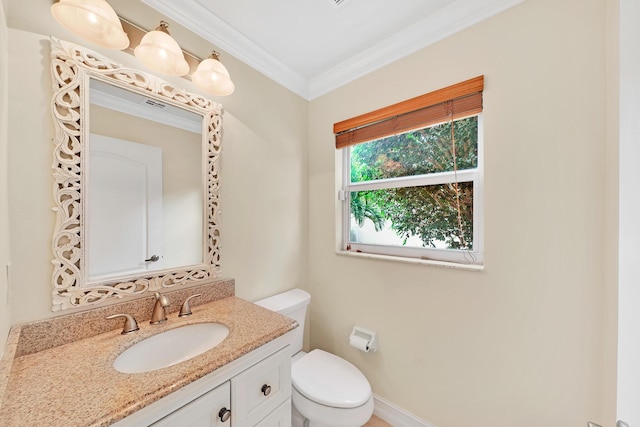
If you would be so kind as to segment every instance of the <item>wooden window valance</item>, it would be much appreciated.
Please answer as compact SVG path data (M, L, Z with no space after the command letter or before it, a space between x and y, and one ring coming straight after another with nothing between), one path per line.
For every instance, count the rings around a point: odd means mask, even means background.
M365 114L333 124L337 149L409 131L426 127L447 121L473 115L482 112L482 94L484 87L484 75L441 89Z

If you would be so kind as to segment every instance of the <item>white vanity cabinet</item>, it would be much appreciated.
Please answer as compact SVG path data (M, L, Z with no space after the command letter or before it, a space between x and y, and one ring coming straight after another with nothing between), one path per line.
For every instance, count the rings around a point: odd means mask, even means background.
M274 411L261 421L254 427L291 427L291 400L289 399Z
M170 427L174 426L187 427L216 427L229 426L230 412L231 405L230 396L230 382L228 381L223 384L201 396L179 409L158 421L152 424L152 427Z
M277 353L255 365L231 379L231 397L233 409L232 420L232 427L252 427L256 426L271 413L284 403L289 402L289 417L290 415L291 380L291 358L289 348L287 347ZM268 423L264 425L277 425L279 424Z
M125 418L112 425L118 427L148 426L159 427L291 427L291 357L289 347L289 333L239 358ZM229 418L225 413L230 409Z

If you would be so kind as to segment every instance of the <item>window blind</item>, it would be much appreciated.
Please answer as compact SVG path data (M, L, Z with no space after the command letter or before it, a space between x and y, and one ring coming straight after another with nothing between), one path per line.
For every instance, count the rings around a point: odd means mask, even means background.
M377 139L426 127L447 121L473 115L482 112L482 94L484 87L484 75L386 107L349 119L334 124L334 133L336 137L336 149L342 148Z

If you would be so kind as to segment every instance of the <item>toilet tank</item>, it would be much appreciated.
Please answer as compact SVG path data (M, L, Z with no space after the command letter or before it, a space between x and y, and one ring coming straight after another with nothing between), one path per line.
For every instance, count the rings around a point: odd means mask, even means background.
M292 289L292 290L272 296L262 300L257 301L254 303L265 308L291 318L297 321L299 325L293 332L292 347L292 355L302 350L306 313L311 297L309 293L301 289Z

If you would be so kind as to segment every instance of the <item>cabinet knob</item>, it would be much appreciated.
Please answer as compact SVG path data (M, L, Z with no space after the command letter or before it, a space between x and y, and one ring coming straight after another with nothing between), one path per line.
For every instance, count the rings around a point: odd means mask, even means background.
M271 386L264 384L261 389L261 392L265 395L263 396L268 396L271 392Z
M218 415L221 421L224 422L228 421L231 415L231 411L225 407L224 407L219 411Z

